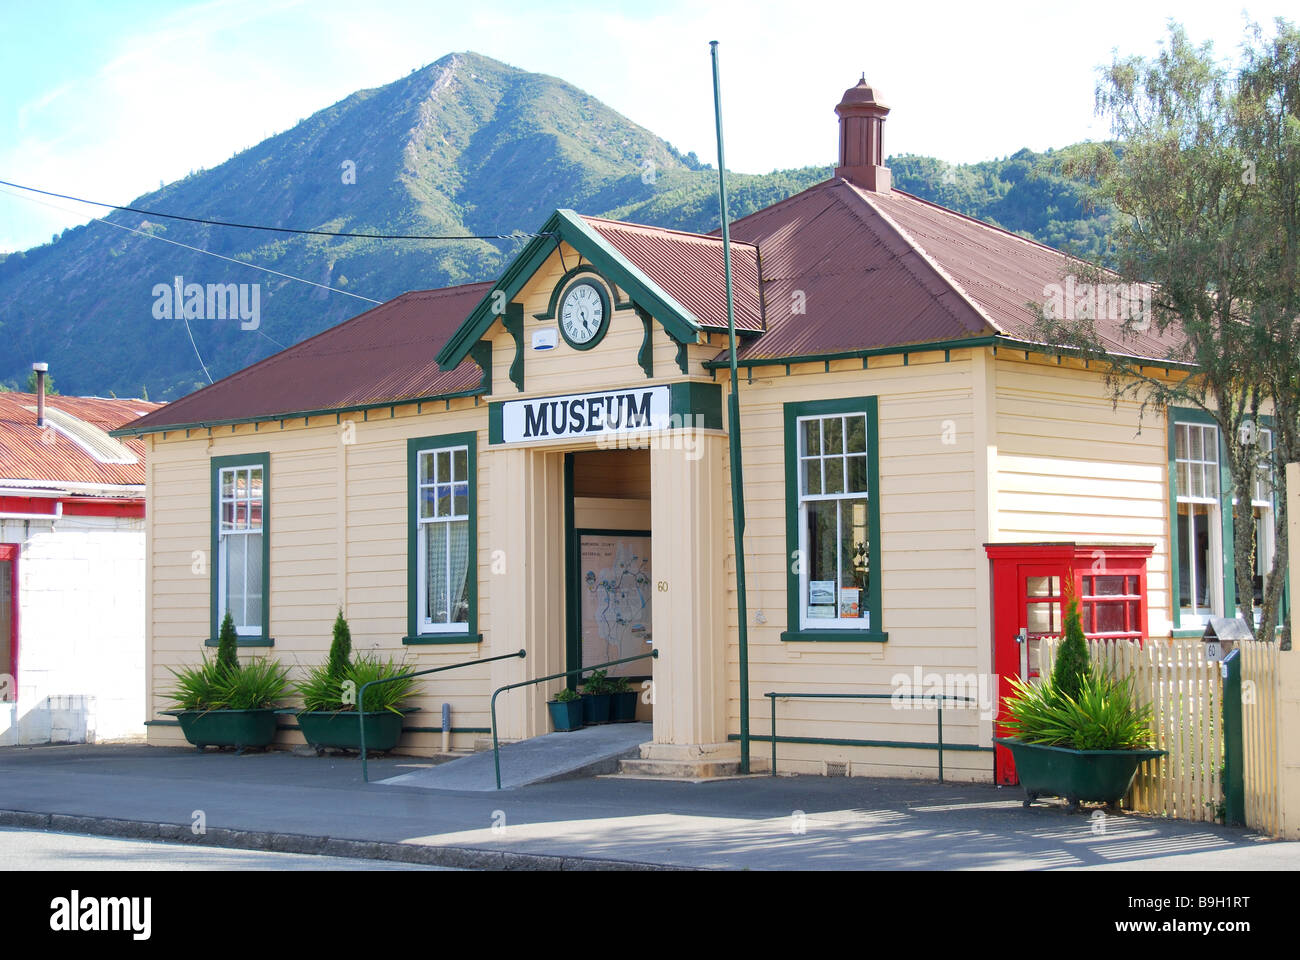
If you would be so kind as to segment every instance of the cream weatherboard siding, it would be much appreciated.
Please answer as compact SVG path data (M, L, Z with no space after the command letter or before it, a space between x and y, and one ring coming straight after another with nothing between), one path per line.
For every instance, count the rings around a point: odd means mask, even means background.
M1161 638L1170 636L1168 438L1164 414L1149 412L1140 419L1140 404L1130 401L1114 406L1101 376L1077 363L1057 363L1054 358L1001 352L996 365L997 430L997 524L1000 540L1029 542L1138 543L1155 546L1148 563L1149 635Z
M980 571L985 569L977 532L976 475L981 463L973 444L976 365L969 351L953 351L947 363L942 352L913 353L905 366L901 357L872 358L866 371L858 361L795 365L787 377L783 367L758 368L752 385L743 379L740 392L747 524L745 536L748 592L751 734L769 734L769 691L893 693L900 674L986 675L991 671L985 628L977 615ZM871 395L879 396L880 535L882 546L882 629L888 632L888 642L782 642L787 616L786 498L783 403ZM860 740L935 741L936 714L932 709L893 709L888 702L792 700L779 704L779 736ZM933 750L781 744L777 750L780 770L821 774L825 760L849 760L854 774L934 775L937 755ZM734 590L734 547L727 522L729 729L739 730L737 611ZM987 780L993 767L989 753L945 752L945 776ZM945 743L981 743L978 710L944 712ZM760 761L771 754L768 742L755 742L751 751Z
M342 424L334 416L267 424L207 431L177 432L150 440L150 563L149 664L151 719L168 706L165 694L173 679L169 669L198 661L210 631L210 458L269 451L270 624L271 648L241 647L241 657L272 655L290 668L292 677L324 659L336 610L343 606L351 628L354 649L406 660L418 669L486 656L490 643L406 646L401 642L407 631L407 438L478 430L478 629L489 638L490 548L491 537L490 458L485 457L485 408L471 400L457 400L437 414L411 406L345 416ZM412 725L438 727L442 702L451 703L453 727L487 727L487 669L477 666L424 685ZM184 742L176 726L150 726L150 742ZM415 750L435 748L439 734L411 734L405 744ZM454 744L467 747L475 734L458 735ZM298 742L297 734L282 734L279 742Z

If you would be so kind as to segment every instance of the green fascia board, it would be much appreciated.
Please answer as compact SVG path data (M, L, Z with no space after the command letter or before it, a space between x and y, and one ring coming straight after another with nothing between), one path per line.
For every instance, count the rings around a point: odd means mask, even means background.
M272 646L274 642L270 635L269 611L271 590L271 567L269 561L271 530L271 481L269 465L270 451L253 453L210 457L210 549L209 558L210 600L210 634L204 645L214 646L225 611L219 611L220 544L220 473L223 468L259 466L263 471L262 504L262 589L261 610L262 632L260 636L249 635L237 636L237 646Z
M127 426L109 432L112 437L139 436L155 433L166 433L184 430L207 429L223 426L233 426L291 420L404 406L480 396L483 392L480 386L469 389L447 393L371 402L360 404L303 410L261 415L249 417L199 421L154 426L138 429Z
M743 367L782 366L813 362L827 362L846 359L866 359L879 356L903 355L968 348L998 347L1039 353L1051 356L1070 356L1071 350L1012 338L1000 335L984 335L939 341L919 342L881 347L770 357L739 358L737 364ZM1195 365L1151 358L1143 365L1158 368L1193 370ZM729 359L704 360L703 367L710 370L729 368Z
M654 315L673 339L679 342L695 342L703 326L698 319L602 238L572 210L559 209L550 217L533 240L529 242L438 353L436 360L443 370L453 369L468 356L471 346L485 335L499 316L493 305L502 294L507 302L513 300L550 255L559 241L567 242L581 253L610 281L625 290L634 302Z

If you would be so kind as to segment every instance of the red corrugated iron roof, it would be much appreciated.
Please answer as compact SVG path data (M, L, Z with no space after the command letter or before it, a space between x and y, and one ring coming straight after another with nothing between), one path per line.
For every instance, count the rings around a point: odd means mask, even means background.
M435 359L438 351L492 285L477 283L446 288L406 293L174 402L129 426L146 432L164 426L193 425L276 417L459 393L477 387L483 374L470 359L450 371L441 371Z
M727 330L723 243L721 238L584 216L583 220L624 257L697 318L704 327L716 330ZM763 317L758 285L758 248L744 241L732 243L732 279L735 322L738 331L759 332L763 330Z
M0 484L7 480L57 484L79 483L112 486L145 484L145 449L139 438L122 438L117 441L136 459L134 463L103 463L62 430L37 428L36 421L37 396L32 393L0 393ZM158 409L164 405L143 400L76 397L56 395L46 397L47 409L65 414L106 433Z

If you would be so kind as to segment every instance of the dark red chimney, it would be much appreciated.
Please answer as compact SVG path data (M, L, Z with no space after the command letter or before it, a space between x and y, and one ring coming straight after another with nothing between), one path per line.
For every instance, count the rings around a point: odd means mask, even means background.
M883 123L891 108L882 102L877 91L866 82L864 75L857 85L847 90L835 110L840 119L840 156L834 175L848 180L861 188L875 192L888 192L891 187L891 176L889 168L883 165L883 150L882 137Z

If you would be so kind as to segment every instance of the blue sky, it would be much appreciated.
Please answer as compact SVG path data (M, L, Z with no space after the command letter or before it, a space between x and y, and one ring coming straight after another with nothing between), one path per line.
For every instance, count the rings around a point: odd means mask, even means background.
M1247 19L1270 22L1282 5L1095 0L1084 15L1075 4L859 3L838 8L787 2L511 2L484 0L457 3L372 0L213 0L197 4L155 0L0 0L0 178L122 204L157 186L224 159L359 89L385 84L452 51L473 50L525 69L563 77L684 150L715 158L708 40L721 41L728 166L746 172L833 162L836 146L834 103L864 70L893 109L885 131L887 153L918 152L961 163L1061 145L1107 133L1092 111L1096 69L1113 55L1155 53L1171 14L1227 57L1239 47ZM99 211L58 200L43 206L0 193L0 251L30 247Z

